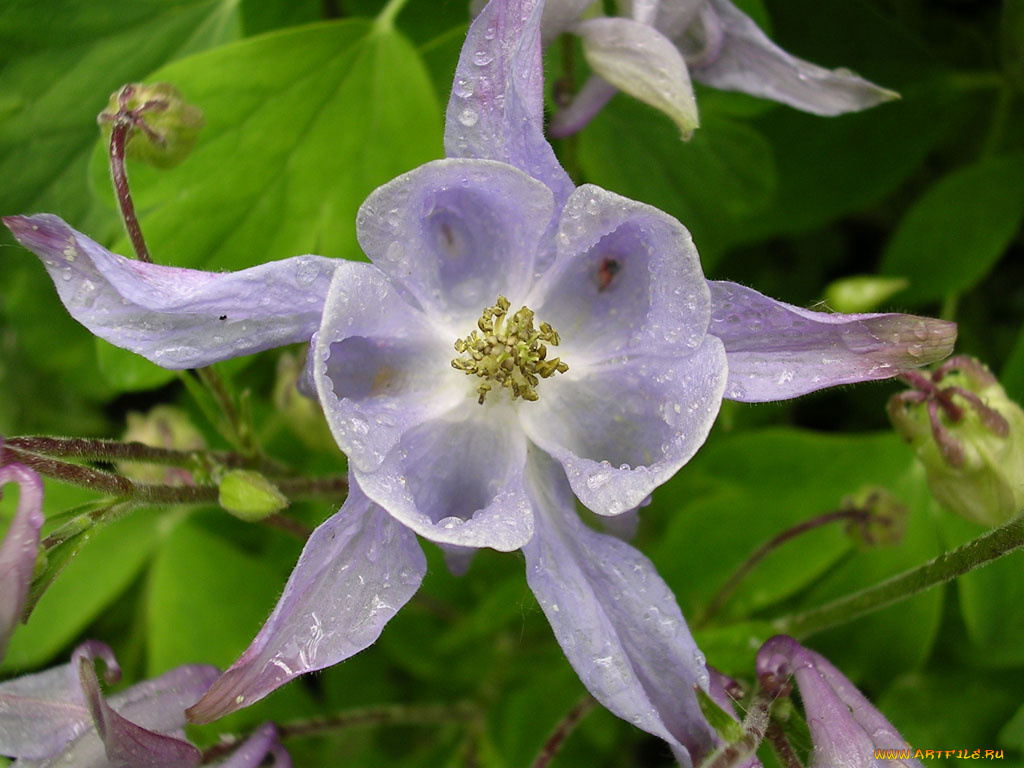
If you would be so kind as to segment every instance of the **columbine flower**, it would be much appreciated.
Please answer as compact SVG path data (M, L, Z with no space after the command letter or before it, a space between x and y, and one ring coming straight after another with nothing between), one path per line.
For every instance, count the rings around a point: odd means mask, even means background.
M525 551L528 579L567 656L592 694L611 711L668 742L684 766L713 748L716 737L700 712L693 686L708 687L708 672L671 593L648 559L620 539L589 529L575 513L576 497L600 516L620 515L638 506L694 454L708 434L723 396L748 402L783 399L837 384L888 377L949 354L955 325L901 315L827 315L779 303L740 285L705 281L690 235L679 222L658 210L589 185L575 189L542 133L541 3L536 0L494 0L473 23L463 50L447 112L446 159L427 164L374 191L360 210L356 234L372 265L303 257L218 276L146 264L115 256L51 216L6 219L20 241L42 256L69 311L95 333L169 367L194 366L310 336L322 311L310 358L312 379L335 439L349 457L351 492L343 508L313 533L272 615L250 647L189 713L197 721L210 720L257 700L297 675L334 664L369 646L422 581L426 565L415 534L437 542L462 564L475 547Z
M39 533L44 521L42 510L43 486L37 474L23 465L17 463L0 466L0 490L5 484L14 483L19 486L19 497L17 510L0 548L0 660L4 656L10 637L21 618L34 572L39 546ZM0 453L2 453L2 441L0 441Z
M810 768L872 768L879 765L903 766L907 768L922 768L921 762L908 756L911 748L886 718L823 656L802 646L791 637L779 635L768 640L757 653L757 671L762 687L770 693L787 695L789 677L795 677L814 746ZM876 750L881 750L887 757L875 760Z
M595 73L568 107L552 119L551 135L565 136L581 130L619 89L668 114L687 139L700 122L690 79L719 89L738 91L784 103L810 113L830 116L864 109L898 97L896 93L870 83L845 69L829 70L790 55L773 43L748 16L727 0L632 0L630 18L579 18L595 0L549 0L543 23L544 39L548 42L567 30L580 36L587 61Z
M157 678L137 684L107 699L103 696L94 667L97 657L106 663L106 682L116 682L121 672L111 648L97 641L87 641L73 651L71 663L0 683L0 755L19 759L18 765L73 765L77 768L106 768L124 766L155 768L187 768L200 765L202 754L184 739L185 708L197 700L219 673L214 667L199 664L179 667ZM278 768L291 768L290 759L277 741L275 728L270 723L260 728L226 760L219 764L225 768L256 768L271 753Z

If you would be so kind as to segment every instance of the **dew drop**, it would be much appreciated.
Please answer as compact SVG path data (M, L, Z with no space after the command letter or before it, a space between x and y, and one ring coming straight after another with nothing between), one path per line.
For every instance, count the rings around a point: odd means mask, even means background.
M458 115L458 119L461 124L466 127L472 127L477 123L479 116L475 110L468 108L461 111Z
M479 50L473 54L472 59L473 63L479 66L485 66L491 63L495 59L488 50Z

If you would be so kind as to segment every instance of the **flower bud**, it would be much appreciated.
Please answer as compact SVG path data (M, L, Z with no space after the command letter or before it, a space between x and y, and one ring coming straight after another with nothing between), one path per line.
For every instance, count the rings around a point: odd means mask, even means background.
M167 405L154 406L148 413L131 412L127 413L127 427L124 437L124 441L137 442L153 447L184 451L203 450L206 446L202 434L192 423L188 414L183 410ZM194 484L193 476L188 470L178 467L169 467L137 462L118 462L118 468L121 473L133 480L146 483L177 485Z
M909 374L904 377L915 388L893 397L889 403L889 415L896 429L914 449L925 467L929 486L934 496L943 506L972 521L986 526L996 526L1017 515L1024 506L1024 410L1010 398L986 366L971 358L958 356L943 364L929 375Z
M839 313L864 313L874 311L890 298L907 287L910 282L905 278L868 275L843 278L832 282L825 289L824 299L830 308Z
M861 549L869 549L899 546L906 531L909 509L884 488L876 486L865 486L855 493L844 498L841 505L842 509L856 515L847 526L847 534L851 536Z
M287 499L272 482L259 473L248 470L231 470L222 477L219 487L219 502L221 507L233 515L247 522L256 522L287 507L289 503Z
M170 168L184 160L194 147L204 122L203 113L199 108L187 103L178 89L170 83L141 84L137 83L126 85L111 95L108 105L96 118L108 143L115 123L125 121L129 124L126 151L127 157L161 168Z

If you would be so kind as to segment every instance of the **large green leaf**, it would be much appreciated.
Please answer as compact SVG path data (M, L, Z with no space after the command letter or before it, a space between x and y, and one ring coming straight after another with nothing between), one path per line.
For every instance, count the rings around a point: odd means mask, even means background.
M404 37L390 29L361 21L348 20L274 32L176 62L152 74L150 79L174 82L205 114L206 124L193 155L170 172L134 165L130 170L143 230L155 260L180 266L235 269L302 253L358 258L354 215L367 194L379 185L441 153L440 109L421 59ZM102 148L98 146L94 172L103 179ZM128 245L122 240L116 249L125 253Z
M975 286L991 269L1017 233L1024 216L1024 153L989 159L954 171L929 189L908 212L886 249L882 263L883 273L910 278L910 287L899 295L901 301L916 303L938 300L949 294L961 293Z
M148 631L147 666L149 674L156 675L181 664L202 662L227 667L247 647L269 614L287 577L287 568L281 569L233 545L190 520L176 527L158 553L149 574L146 617Z
M127 82L136 81L164 62L226 41L238 35L237 0L105 0L101 3L82 3L77 0L9 0L0 7L0 176L5 180L0 192L0 210L5 214L50 210L80 224L88 205L85 169L98 133L95 118L116 88Z

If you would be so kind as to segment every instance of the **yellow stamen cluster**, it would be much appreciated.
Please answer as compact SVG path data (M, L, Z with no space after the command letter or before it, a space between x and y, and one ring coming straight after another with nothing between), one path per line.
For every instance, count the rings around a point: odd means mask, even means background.
M534 327L534 312L523 306L514 315L509 315L510 302L503 296L499 296L495 305L485 308L477 324L479 331L475 330L468 336L455 342L454 349L463 355L451 361L453 368L485 380L478 388L480 405L483 403L494 382L510 390L513 400L519 397L529 401L538 400L536 388L540 378L549 378L556 373L565 373L569 367L558 358L547 360L547 345L557 346L560 340L557 333L548 323L539 323L539 330Z

